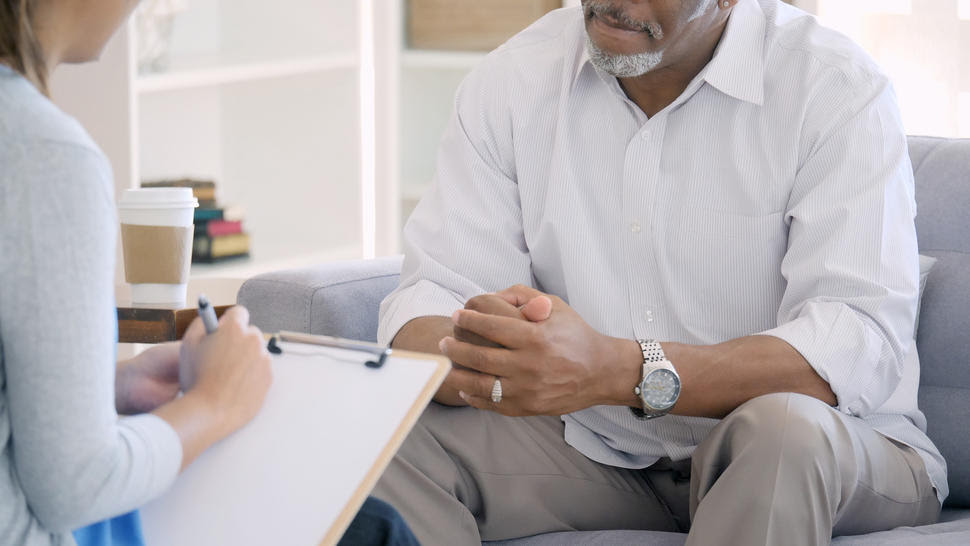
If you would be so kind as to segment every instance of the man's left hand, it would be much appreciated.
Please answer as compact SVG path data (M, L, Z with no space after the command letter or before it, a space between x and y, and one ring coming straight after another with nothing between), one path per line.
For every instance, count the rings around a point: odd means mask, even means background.
M174 399L179 391L179 364L180 342L172 342L153 346L130 360L119 362L116 373L116 410L122 414L135 414L149 412Z
M486 314L468 309L459 310L452 316L456 326L503 346L485 347L456 340L453 336L444 338L440 345L442 352L454 361L482 373L466 375L459 386L460 394L469 405L511 416L544 415L560 415L603 404L619 405L628 403L639 375L639 366L642 356L635 342L610 337L596 331L560 298L524 286L516 286L496 294L517 306L534 305L537 298L547 298L552 305L548 319L536 322ZM491 402L491 394L495 378L501 380L502 398L498 403Z

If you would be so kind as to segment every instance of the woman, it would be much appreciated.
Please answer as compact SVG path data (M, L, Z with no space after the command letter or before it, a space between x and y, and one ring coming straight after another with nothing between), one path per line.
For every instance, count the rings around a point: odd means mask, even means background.
M60 63L93 60L136 4L134 0L0 0L0 544L73 544L104 544L141 541L137 514L106 520L131 511L162 492L201 452L247 423L259 411L271 382L270 361L259 329L248 325L248 312L239 306L226 311L217 332L206 336L200 321L192 323L182 342L154 347L115 368L114 259L117 227L109 162L78 123L55 107L46 96L50 71ZM370 502L347 534L362 542L414 540L393 510ZM180 362L184 395L178 398Z

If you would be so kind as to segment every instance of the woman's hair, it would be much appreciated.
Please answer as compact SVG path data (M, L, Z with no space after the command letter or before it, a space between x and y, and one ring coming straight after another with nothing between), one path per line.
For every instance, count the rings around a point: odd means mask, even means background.
M14 69L33 82L45 93L47 92L47 71L42 51L33 29L32 23L37 0L0 0L0 61L7 63Z

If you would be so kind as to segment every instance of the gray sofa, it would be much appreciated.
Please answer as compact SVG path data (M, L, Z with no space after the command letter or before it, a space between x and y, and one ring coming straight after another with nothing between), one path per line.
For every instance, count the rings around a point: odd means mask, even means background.
M903 528L862 536L835 538L833 545L910 545L937 544L970 545L970 410L970 141L910 136L909 145L916 181L916 196L919 207L917 225L921 253L938 259L928 278L923 298L917 340L922 366L919 403L928 420L928 432L948 462L950 494L938 524L914 528ZM270 273L248 280L239 291L238 301L249 308L253 322L265 331L289 330L373 341L376 337L378 307L384 296L396 286L401 263L399 257L332 263L310 268ZM592 531L547 534L502 543L520 545L618 545L622 544L683 545L686 534L636 531Z

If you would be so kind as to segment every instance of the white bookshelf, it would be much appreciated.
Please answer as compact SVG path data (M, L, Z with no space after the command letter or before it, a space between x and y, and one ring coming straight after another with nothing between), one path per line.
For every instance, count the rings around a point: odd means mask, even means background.
M219 205L240 205L246 212L244 227L253 239L250 259L193 265L192 276L248 276L284 267L309 265L321 260L355 258L365 255L365 216L376 204L365 202L362 175L361 44L365 37L364 5L374 1L318 0L188 0L186 10L175 17L167 62L147 70L137 67L137 26L133 19L112 39L98 63L59 70L52 84L55 101L82 122L109 157L115 170L116 194L145 180L186 177L216 180Z
M254 241L249 261L193 267L193 276L255 274L289 265L304 265L324 260L399 253L401 226L432 180L439 141L452 111L455 91L465 75L485 57L485 52L412 50L405 47L406 0L188 0L188 9L175 19L168 63L150 71L138 71L136 25L130 22L112 39L98 63L60 68L51 85L56 103L80 120L107 154L114 168L117 194L143 180L189 176L216 180L219 204L241 206L246 210L245 226Z

